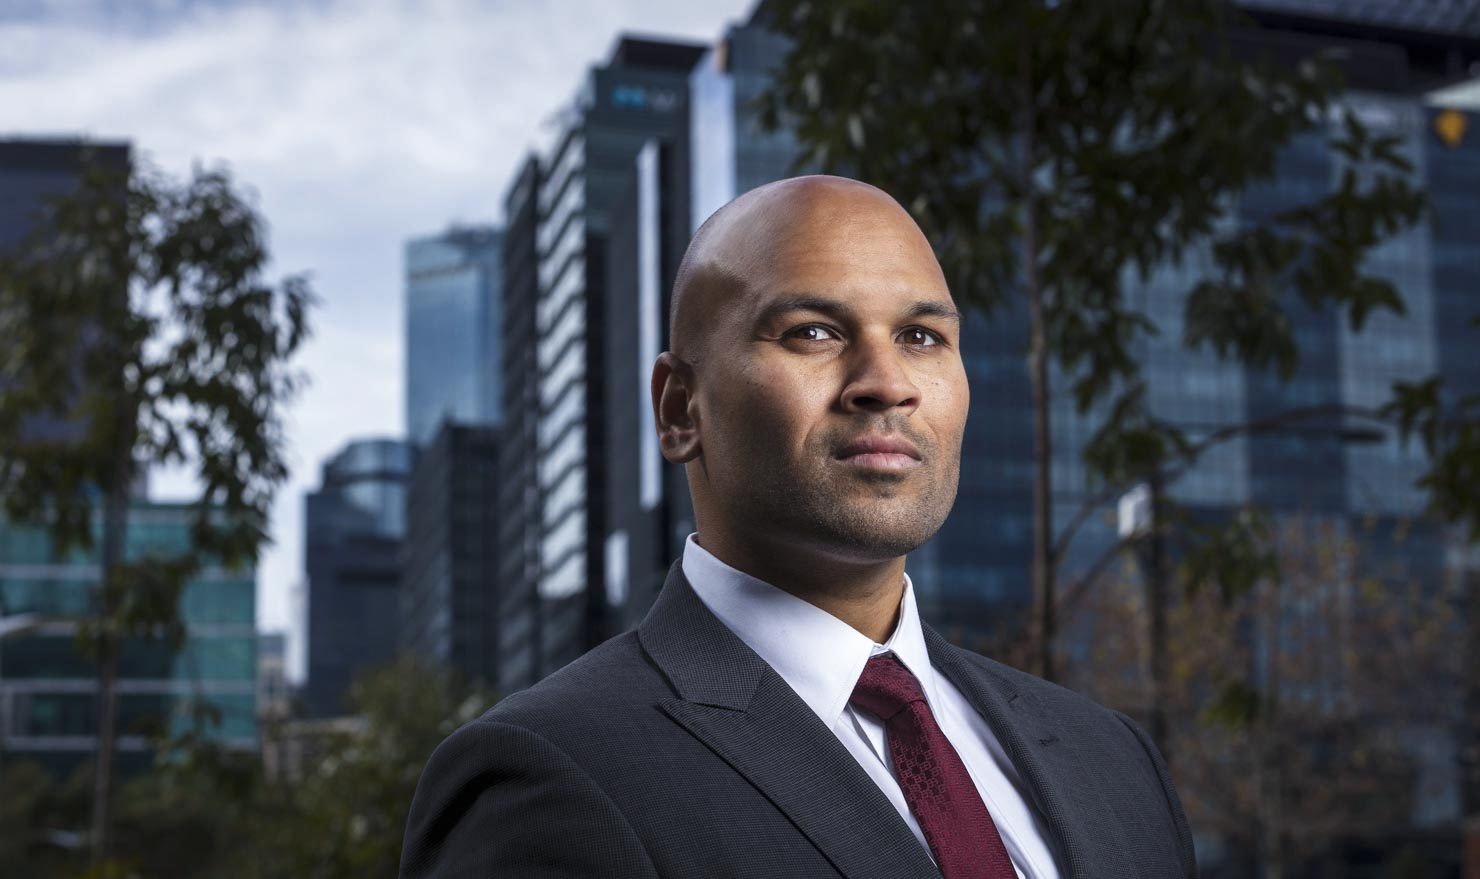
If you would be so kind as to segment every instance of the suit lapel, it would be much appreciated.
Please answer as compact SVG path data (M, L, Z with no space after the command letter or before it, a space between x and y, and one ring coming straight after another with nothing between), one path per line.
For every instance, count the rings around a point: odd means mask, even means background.
M642 645L672 684L680 697L660 703L660 708L756 787L849 879L883 879L897 877L940 879L940 873L892 804L837 738L773 669L707 610L685 579L676 562L652 610L637 631Z
M1098 845L1089 831L1092 817L1076 812L1065 792L1071 785L1079 785L1075 799L1083 801L1085 783L1095 777L1096 770L1078 750L1072 736L1037 704L1030 694L1022 693L1007 680L967 658L966 652L952 645L927 625L924 634L933 665L944 673L988 723L1033 798L1052 835L1063 879L1109 875L1138 876L1138 872L1118 848ZM1096 820L1102 824L1110 818L1108 802Z

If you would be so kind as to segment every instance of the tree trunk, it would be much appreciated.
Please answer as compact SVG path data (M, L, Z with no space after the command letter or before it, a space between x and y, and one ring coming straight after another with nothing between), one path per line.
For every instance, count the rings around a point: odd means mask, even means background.
M1149 713L1152 738L1169 766L1172 760L1166 699L1169 691L1167 615L1168 593L1165 541L1164 488L1160 471L1154 469L1149 479L1151 518L1146 575L1148 614Z
M1025 41L1021 54L1021 126L1020 183L1023 202L1023 223L1021 239L1024 288L1028 303L1030 330L1028 359L1032 390L1034 478L1033 493L1033 555L1032 572L1033 602L1032 641L1033 671L1048 681L1055 678L1053 647L1056 632L1055 561L1053 554L1051 474L1052 456L1048 356L1042 287L1037 262L1038 244L1038 220L1034 174L1036 163L1036 114L1030 50Z
M120 636L115 624L116 608L114 604L120 567L124 561L127 524L133 479L133 445L136 429L132 420L134 413L125 407L119 414L119 437L114 454L112 485L107 487L104 494L99 574L100 598L97 610L99 617L99 670L97 694L98 734L91 821L91 861L95 869L108 859L110 841L112 772L117 726L116 685L119 672Z

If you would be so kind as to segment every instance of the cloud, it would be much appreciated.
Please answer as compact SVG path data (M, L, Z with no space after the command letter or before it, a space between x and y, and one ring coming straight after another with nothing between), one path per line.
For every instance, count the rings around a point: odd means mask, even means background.
M354 437L403 433L401 251L405 239L438 230L451 221L495 220L512 173L527 150L552 136L546 121L571 98L587 66L606 57L618 32L664 33L707 43L748 12L752 0L550 0L546 2L474 2L470 0L332 0L316 3L149 3L124 18L111 3L31 3L26 12L0 20L0 137L57 135L126 139L166 171L183 175L193 162L224 163L253 191L270 225L275 273L309 270L325 303L316 315L317 333L301 361L313 383L289 413L294 477L275 505L274 545L259 565L259 624L301 634L291 589L302 581L301 495L317 483L319 464ZM162 494L189 487L178 473L156 480ZM303 638L293 637L294 666L301 670Z

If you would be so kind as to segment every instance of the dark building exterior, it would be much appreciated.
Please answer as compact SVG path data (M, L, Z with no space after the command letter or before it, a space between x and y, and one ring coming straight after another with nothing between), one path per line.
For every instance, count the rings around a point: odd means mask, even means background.
M503 256L504 314L502 357L505 417L500 448L500 517L498 534L500 598L499 625L499 690L508 693L531 684L541 677L540 602L538 590L541 507L538 489L538 359L534 341L538 331L536 307L539 301L537 233L540 162L533 154L527 158L505 198L506 231Z
M667 464L659 452L650 396L651 369L659 354L668 348L671 289L690 234L689 166L685 136L668 140L650 139L637 153L628 190L614 207L606 261L605 381L610 392L603 415L606 440L602 462L606 483L602 553L608 631L614 633L639 623L664 582L670 564L681 555L684 539L693 529L693 514L684 469Z
M484 227L455 227L440 235L413 240L406 245L406 354L405 401L408 438L419 447L432 442L444 418L460 423L498 424L503 401L501 384L502 270L503 233L501 229Z
M350 683L366 669L393 660L400 635L400 553L405 531L406 490L414 454L412 447L398 440L369 439L352 442L323 466L320 489L305 496L305 566L308 582L308 624L307 679L303 692L304 710L315 718L345 714Z
M12 246L34 227L41 218L48 199L65 194L76 186L89 162L114 171L126 171L131 165L131 150L127 143L72 140L0 140L0 247Z
M401 647L487 685L498 685L498 629L501 593L498 579L499 429L444 422L432 443L419 452L409 486L401 570Z
M526 466L511 458L506 478L521 482L506 489L524 511L524 523L504 532L510 546L506 571L519 577L506 583L516 620L532 620L533 632L508 642L533 649L529 681L557 669L612 633L605 574L607 485L604 465L607 392L605 263L614 205L630 184L637 153L653 138L666 143L682 135L687 105L687 79L703 48L687 44L623 37L606 63L589 72L549 159L528 164L506 200L510 227L505 270L510 316L505 325L508 372L506 404L510 442L532 442L533 456ZM524 667L524 660L512 660L509 668Z

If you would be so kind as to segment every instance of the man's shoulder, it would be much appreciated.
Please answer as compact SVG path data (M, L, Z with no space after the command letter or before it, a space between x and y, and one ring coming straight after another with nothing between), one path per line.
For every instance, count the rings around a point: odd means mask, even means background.
M671 688L644 654L634 631L612 638L528 688L506 696L475 722L517 726L557 744L568 738L589 742L593 736L604 737L602 732L627 725L634 715L650 713L656 703L673 695Z

